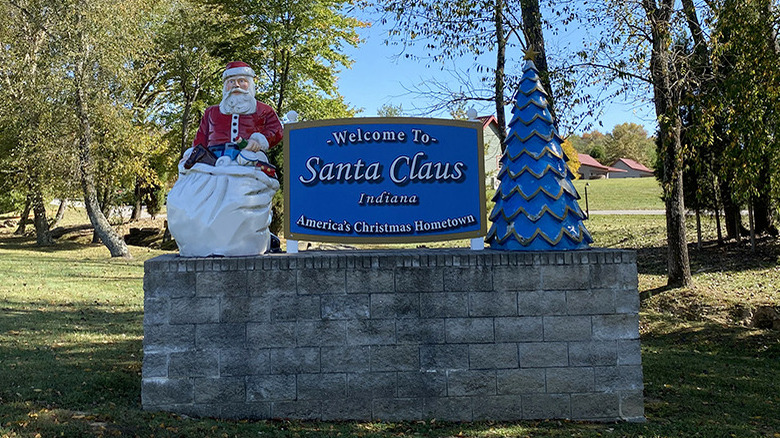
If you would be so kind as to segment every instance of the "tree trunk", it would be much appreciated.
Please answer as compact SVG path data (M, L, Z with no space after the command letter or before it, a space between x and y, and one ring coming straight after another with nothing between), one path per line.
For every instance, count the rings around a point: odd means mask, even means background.
M60 201L58 209L54 219L50 226L50 230L56 228L62 220L67 209L68 203L67 199L61 198L58 200Z
M504 18L503 14L504 0L495 0L494 20L497 42L496 64L495 77L495 98L496 116L498 127L498 135L502 151L504 150L506 138L506 124L504 94L505 82L506 42L506 38L503 27Z
M656 114L659 121L659 138L661 142L661 151L664 164L663 187L666 210L668 256L667 263L668 285L674 287L689 287L692 283L686 235L684 203L681 133L682 122L678 111L681 95L679 88L673 81L669 42L672 38L670 31L670 22L673 10L674 0L662 0L658 6L655 0L643 0L642 4L649 22L652 39L652 47L650 67L654 91Z
M139 220L141 218L142 208L142 202L143 192L141 188L141 182L139 177L136 180L134 191L134 205L129 220L131 222Z
M28 218L32 204L31 198L32 200L31 194L27 194L25 206L21 215L19 223L17 228L14 233L14 235L24 235L26 230L26 225L28 221Z
M91 125L88 116L87 102L84 95L83 85L81 81L83 77L83 59L77 67L75 82L76 86L76 109L81 129L81 133L78 143L78 154L79 170L82 189L84 193L86 211L97 235L109 251L112 257L131 257L128 247L122 238L112 227L100 209L93 172L94 166L90 150L92 139Z
M36 232L36 242L37 246L50 246L54 244L50 231L49 224L46 213L43 196L36 182L33 182L31 189L31 202L34 215L34 224Z
M554 94L550 83L548 63L547 64L545 42L543 34L541 14L540 11L539 0L522 0L521 4L523 27L524 34L529 47L533 47L537 54L534 62L540 74L540 79L543 86L548 94L549 108L555 118L554 101Z
M702 234L701 217L701 213L700 209L697 208L695 212L696 221L697 239L697 249L700 250L702 249Z

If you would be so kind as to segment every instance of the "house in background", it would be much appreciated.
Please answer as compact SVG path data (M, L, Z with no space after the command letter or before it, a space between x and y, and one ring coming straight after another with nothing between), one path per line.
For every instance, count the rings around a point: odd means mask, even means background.
M500 182L497 178L502 150L499 134L500 130L495 115L478 117L477 120L482 121L484 146L485 184L487 189L491 188L496 189Z
M613 176L613 178L626 178L647 177L651 177L654 175L653 171L640 163L627 158L620 158L612 164L612 167L626 171L623 173L618 173Z
M625 173L628 171L621 169L603 165L587 154L579 153L578 157L581 164L578 172L582 179L606 179L618 177L614 175Z

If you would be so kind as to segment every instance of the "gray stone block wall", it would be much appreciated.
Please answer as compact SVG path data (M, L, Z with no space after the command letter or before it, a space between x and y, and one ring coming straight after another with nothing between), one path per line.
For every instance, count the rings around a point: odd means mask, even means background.
M639 338L636 257L633 251L595 249L575 252L523 253L458 250L308 252L247 258L182 258L171 254L146 261L142 402L144 409L223 418L283 418L337 420L402 420L435 419L459 421L561 418L604 421L643 421L643 383Z

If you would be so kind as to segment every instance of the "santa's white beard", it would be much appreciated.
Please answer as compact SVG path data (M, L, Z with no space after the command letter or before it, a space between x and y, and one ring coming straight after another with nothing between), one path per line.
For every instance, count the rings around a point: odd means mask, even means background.
M256 110L256 101L253 94L247 90L241 90L237 91L229 92L224 93L223 98L219 106L220 110L223 114L253 114Z

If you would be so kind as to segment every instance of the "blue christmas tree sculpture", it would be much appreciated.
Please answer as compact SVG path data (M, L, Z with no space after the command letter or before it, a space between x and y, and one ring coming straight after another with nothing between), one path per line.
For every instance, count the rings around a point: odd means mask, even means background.
M548 105L547 94L540 83L537 69L532 60L535 55L532 49L526 53L523 75L515 100L504 154L501 159L502 166L498 176L501 184L494 197L495 205L489 218L493 222L486 239L493 249L518 251L571 250L588 248L593 239L583 224L585 217L577 202L579 196L571 181L573 177L568 168L561 144L563 141L558 134Z

